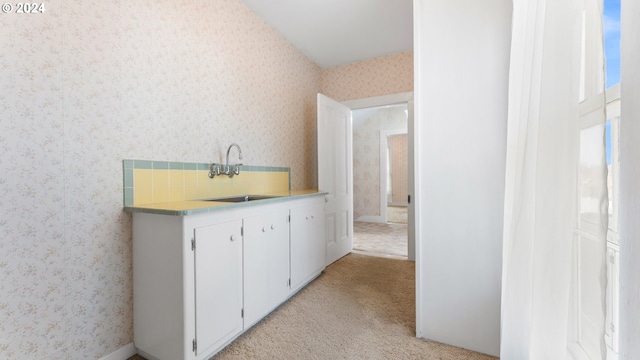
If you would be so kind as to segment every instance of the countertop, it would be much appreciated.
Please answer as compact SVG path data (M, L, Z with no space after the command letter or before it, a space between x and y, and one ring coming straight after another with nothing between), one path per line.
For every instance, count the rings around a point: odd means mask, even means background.
M174 202L169 202L145 204L130 206L125 206L124 210L130 212L138 212L179 216L183 216L224 210L225 209L284 201L300 198L328 194L325 192L313 189L306 190L298 190L274 193L269 193L251 194L249 195L273 196L273 198L243 202L231 202L196 200L189 200Z

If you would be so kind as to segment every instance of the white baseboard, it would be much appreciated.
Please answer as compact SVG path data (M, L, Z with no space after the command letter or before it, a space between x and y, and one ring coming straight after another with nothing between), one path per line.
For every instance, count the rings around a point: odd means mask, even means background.
M386 223L386 221L380 216L371 216L363 215L356 219L355 221L365 222L376 223Z
M101 360L126 360L132 356L137 354L137 350L132 342L126 345L112 353L100 359Z

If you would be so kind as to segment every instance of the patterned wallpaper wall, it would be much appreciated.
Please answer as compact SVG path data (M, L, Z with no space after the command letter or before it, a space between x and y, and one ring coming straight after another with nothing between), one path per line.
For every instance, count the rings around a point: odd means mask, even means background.
M244 164L291 167L291 189L316 187L316 93L326 88L327 94L341 100L412 91L412 55L408 53L322 71L237 0L195 1L73 1L51 0L44 3L46 12L34 14L2 13L0 21L0 207L0 359L99 359L132 342L131 215L122 211L122 160L131 158L183 162L221 162L228 145L236 141L243 148Z
M406 204L408 196L408 151L407 134L400 135L388 136L389 157L391 158L391 187L392 191L391 202L398 204Z
M394 106L354 111L354 119L359 115L355 114L359 111L363 113L363 121L354 122L353 143L353 173L354 195L354 219L364 216L380 216L380 130L407 128L407 116L405 112L406 106Z
M290 167L293 190L316 186L315 100L321 84L321 70L237 0L195 1L73 1L51 0L44 3L46 12L35 14L0 13L0 205L0 359L98 359L132 342L131 215L122 211L122 160L127 158L192 162L220 161L229 144L236 141L242 147L245 164Z
M351 100L413 91L413 51L385 56L332 68L322 70L322 93L338 101Z

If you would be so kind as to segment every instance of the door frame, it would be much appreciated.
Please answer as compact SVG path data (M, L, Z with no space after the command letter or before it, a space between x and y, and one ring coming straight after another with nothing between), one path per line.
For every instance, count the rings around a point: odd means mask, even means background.
M373 97L351 100L342 102L342 104L348 107L352 110L389 105L393 105L403 103L407 103L408 113L408 119L407 138L409 151L408 152L408 192L411 199L409 203L408 215L408 259L415 262L415 198L415 178L414 173L415 169L414 156L415 152L414 131L414 105L413 107L414 96L413 92L400 93Z
M379 163L380 171L380 208L379 210L381 222L386 223L387 221L387 210L389 199L388 201L387 186L388 188L387 174L390 169L388 169L387 159L388 153L388 137L395 135L408 135L408 128L398 128L400 129L382 130L380 132L380 159ZM407 166L409 160L407 158Z

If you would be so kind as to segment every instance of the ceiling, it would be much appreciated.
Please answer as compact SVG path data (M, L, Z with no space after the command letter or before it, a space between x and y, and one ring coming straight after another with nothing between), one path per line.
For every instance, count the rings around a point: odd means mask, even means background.
M382 56L413 50L413 33L412 0L242 0L250 9L303 53L322 68L327 68Z

